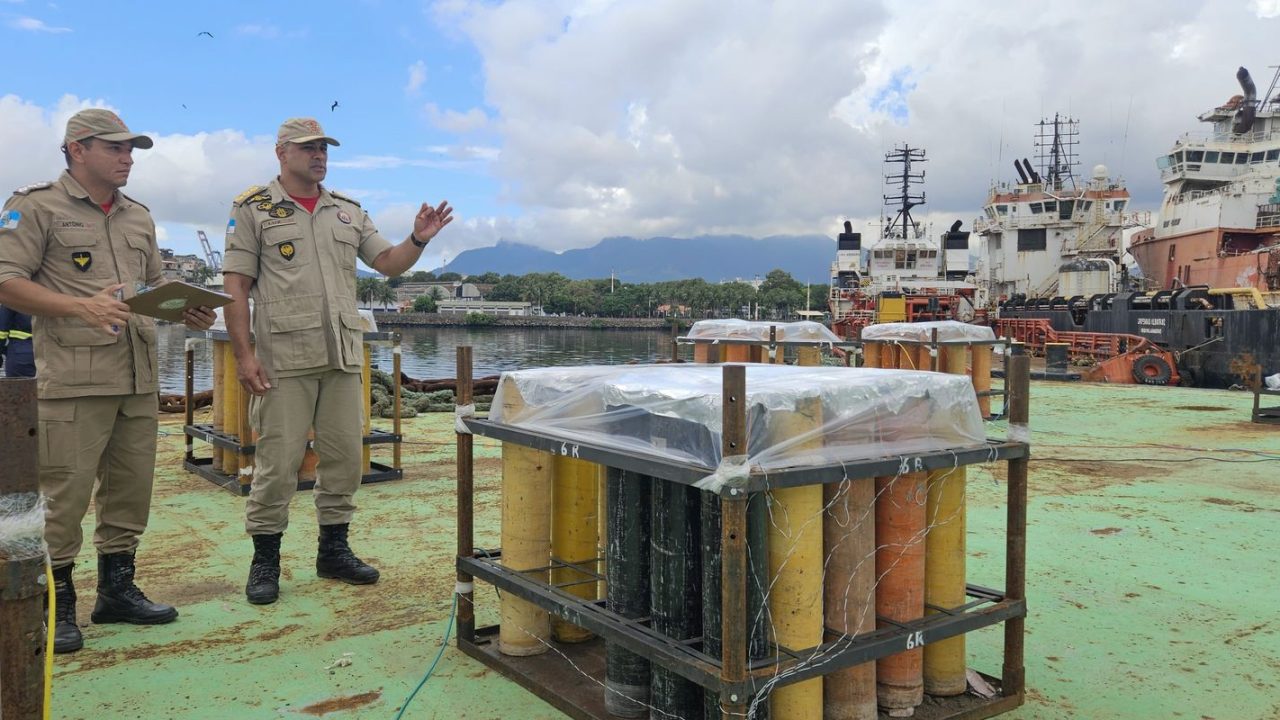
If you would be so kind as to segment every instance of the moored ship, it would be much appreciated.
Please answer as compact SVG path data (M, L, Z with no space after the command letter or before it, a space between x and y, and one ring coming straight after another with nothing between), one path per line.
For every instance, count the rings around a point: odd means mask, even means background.
M846 221L837 239L837 256L831 267L831 287L829 301L833 330L842 337L856 340L862 328L871 323L955 319L972 321L984 305L969 265L969 232L961 230L957 221L938 243L929 238L926 226L912 216L911 211L925 202L925 194L917 189L925 175L917 167L926 161L925 150L904 145L886 153L885 204L894 214L884 216L878 242L864 253L860 234Z
M1029 159L1013 160L1018 179L1013 183L996 182L989 191L982 215L973 225L985 244L982 278L994 303L1017 297L1085 296L1122 290L1126 275L1122 260L1124 230L1145 223L1144 214L1129 212L1130 194L1121 180L1112 178L1104 165L1096 165L1087 180L1077 181L1076 147L1079 133L1077 120L1058 115L1037 123L1035 168Z
M1275 93L1280 70L1260 102L1248 71L1242 67L1236 73L1243 92L1198 117L1212 126L1208 134L1187 134L1177 140L1169 154L1157 160L1165 190L1157 226L1133 238L1130 250L1152 289L1171 289L1199 285L1221 288L1254 288L1261 292L1268 305L1280 305L1280 98Z

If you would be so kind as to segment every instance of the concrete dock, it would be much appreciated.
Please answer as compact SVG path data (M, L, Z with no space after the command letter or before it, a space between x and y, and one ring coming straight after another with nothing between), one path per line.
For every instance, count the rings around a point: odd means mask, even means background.
M1280 479L1280 427L1249 423L1252 394L1225 391L1037 382L1032 385L1026 670L1028 703L1005 718L1028 720L1186 718L1194 720L1243 720L1280 717ZM454 580L454 417L435 413L405 421L405 480L362 487L351 541L357 553L383 570L378 585L353 587L315 577L316 530L310 492L298 493L284 540L281 599L272 606L251 606L242 593L252 546L243 531L243 500L181 469L183 442L181 416L163 417L153 519L138 556L138 582L154 600L177 604L182 614L175 624L153 627L91 624L95 565L91 546L81 555L75 576L85 648L55 661L53 718L395 718L439 651L449 618ZM560 712L451 647L402 717L416 719L562 718ZM1003 580L1004 467L995 463L969 470L969 581L997 588ZM492 441L476 438L476 539L482 548L498 545L498 448ZM970 635L970 667L999 675L1000 627ZM495 590L477 585L478 626L497 622ZM1002 437L1007 429L996 421L987 434Z

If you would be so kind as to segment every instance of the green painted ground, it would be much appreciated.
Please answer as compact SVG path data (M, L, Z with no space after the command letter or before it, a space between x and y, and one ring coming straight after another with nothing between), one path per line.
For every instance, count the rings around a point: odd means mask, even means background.
M1227 463L1193 457L1256 461L1257 455L1232 449L1280 454L1280 428L1249 424L1250 395L1221 391L1036 383L1032 389L1033 462L1029 536L1028 705L1005 717L1041 720L1076 718L1179 718L1229 720L1280 717L1280 602L1276 598L1280 513L1276 484L1280 462ZM242 500L180 469L182 439L177 421L164 424L154 517L139 555L139 581L152 598L178 604L182 615L174 625L146 628L89 624L94 574L90 549L77 572L86 648L56 661L54 718L393 718L438 651L448 618L453 580L454 489L452 415L433 414L406 421L405 481L364 487L352 535L356 551L382 569L382 583L358 589L314 577L315 528L310 493L299 493L284 544L285 570L281 602L264 608L247 605L242 589L251 548L242 528ZM417 719L563 717L536 697L451 648L403 717ZM992 466L970 472L970 580L994 587L1002 584L1004 518L1002 468ZM496 546L498 510L496 446L477 440L477 545ZM999 628L970 636L971 665L999 675ZM495 622L492 590L480 593L480 625ZM390 460L389 447L374 456Z

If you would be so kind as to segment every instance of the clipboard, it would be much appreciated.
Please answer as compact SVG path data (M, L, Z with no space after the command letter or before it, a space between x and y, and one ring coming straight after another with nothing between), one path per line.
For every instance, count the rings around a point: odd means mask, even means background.
M138 293L124 301L135 313L177 323L183 322L183 314L186 309L204 306L211 309L230 304L233 299L230 295L180 281L174 281Z

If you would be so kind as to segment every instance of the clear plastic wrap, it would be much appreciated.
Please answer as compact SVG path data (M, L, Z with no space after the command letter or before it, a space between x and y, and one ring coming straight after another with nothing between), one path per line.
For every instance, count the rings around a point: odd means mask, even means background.
M993 328L955 321L932 321L911 323L885 323L869 325L862 330L862 341L894 342L931 342L933 329L938 329L938 342L987 342L996 340Z
M746 364L747 464L752 471L821 466L889 456L921 454L982 445L985 441L975 391L966 376L901 370ZM722 365L630 365L541 368L503 373L493 404L489 420L528 429L549 437L638 453L712 469L721 468Z
M783 323L762 321L749 321L738 319L701 320L693 324L686 336L690 340L703 341L736 340L741 341L770 342L770 328L776 328L776 341L784 343L823 343L834 344L845 342L825 326L817 322L805 321Z

